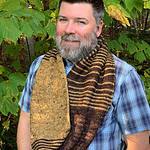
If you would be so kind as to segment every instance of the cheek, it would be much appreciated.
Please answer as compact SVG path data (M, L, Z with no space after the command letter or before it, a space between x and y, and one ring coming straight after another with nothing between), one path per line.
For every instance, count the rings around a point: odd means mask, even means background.
M63 28L59 25L57 25L56 28L56 35L58 36L63 34L64 32Z

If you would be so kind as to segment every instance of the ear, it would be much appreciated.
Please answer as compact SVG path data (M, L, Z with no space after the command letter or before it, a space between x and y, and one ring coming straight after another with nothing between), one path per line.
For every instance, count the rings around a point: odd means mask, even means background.
M96 32L96 36L99 37L101 35L104 24L105 23L101 20L99 24L97 26Z

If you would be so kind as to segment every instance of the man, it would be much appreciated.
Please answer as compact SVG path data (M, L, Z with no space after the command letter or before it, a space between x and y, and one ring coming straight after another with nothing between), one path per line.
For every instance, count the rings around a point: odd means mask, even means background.
M26 150L33 149L52 149L75 150L83 150L87 149L92 150L120 150L126 148L129 150L146 150L150 149L149 141L150 119L150 110L146 98L142 84L134 68L125 62L108 52L107 47L101 35L103 23L101 19L103 4L100 0L91 1L85 0L60 0L59 13L57 22L56 35L56 41L58 49L54 49L43 56L38 57L32 64L29 74L20 102L21 110L18 128L17 138L18 150Z

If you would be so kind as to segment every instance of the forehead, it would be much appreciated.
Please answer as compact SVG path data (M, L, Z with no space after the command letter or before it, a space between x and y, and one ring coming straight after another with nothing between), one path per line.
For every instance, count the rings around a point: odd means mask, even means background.
M74 3L62 2L60 7L59 14L59 15L69 17L78 17L89 18L93 17L93 10L92 5L88 3L83 3L85 2L81 3Z

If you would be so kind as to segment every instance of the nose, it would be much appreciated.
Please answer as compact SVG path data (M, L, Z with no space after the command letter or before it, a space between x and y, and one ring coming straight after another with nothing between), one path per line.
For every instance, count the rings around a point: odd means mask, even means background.
M70 21L71 22L68 22L66 26L65 31L67 34L71 34L75 33L75 24L74 23Z

